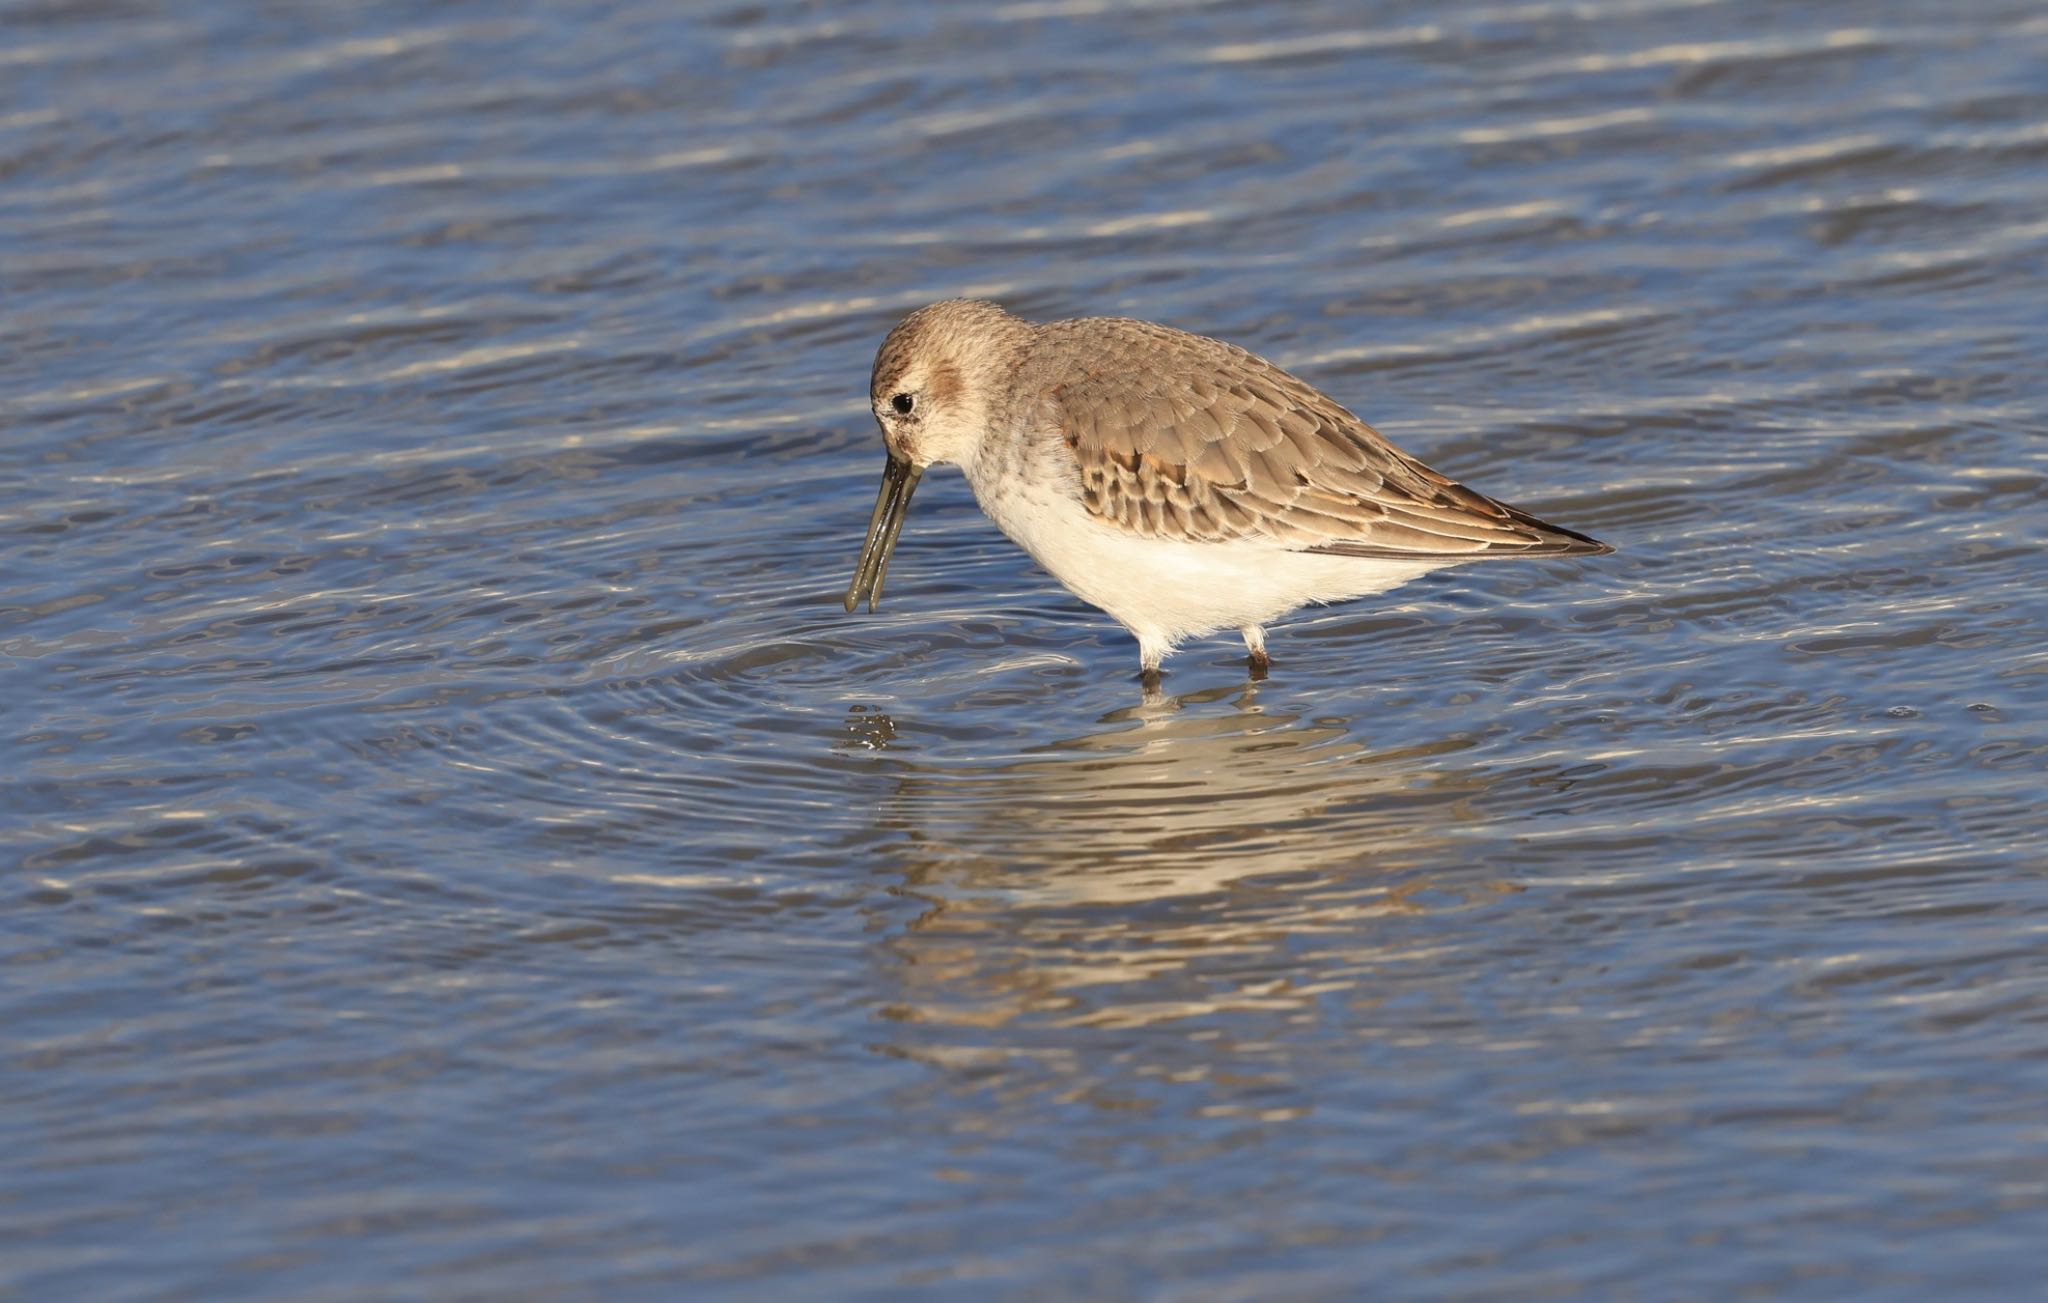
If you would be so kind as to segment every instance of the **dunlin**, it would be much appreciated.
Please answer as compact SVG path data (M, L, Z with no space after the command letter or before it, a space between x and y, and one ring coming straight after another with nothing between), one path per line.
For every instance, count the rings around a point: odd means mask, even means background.
M892 330L877 353L870 398L889 453L880 492L845 604L849 613L864 596L873 610L915 487L932 463L959 464L989 518L1073 593L1121 622L1138 641L1143 678L1156 682L1162 659L1184 640L1231 628L1242 631L1255 677L1269 668L1263 625L1299 607L1375 594L1439 568L1480 559L1602 554L1611 547L1468 488L1414 460L1318 389L1248 351L1218 340L1128 318L1084 318L1033 325L986 301L939 302L911 314Z

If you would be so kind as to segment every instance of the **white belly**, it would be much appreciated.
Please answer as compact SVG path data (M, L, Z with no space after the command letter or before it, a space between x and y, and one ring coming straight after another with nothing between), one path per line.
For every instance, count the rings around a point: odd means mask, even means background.
M1325 556L1292 551L1259 540L1195 543L1138 537L1088 514L1078 499L1055 488L1011 480L985 497L976 486L983 509L999 527L1075 595L1107 612L1130 630L1145 648L1169 649L1180 641L1221 630L1260 626L1304 604L1340 600L1384 591L1451 562L1438 560L1408 562Z

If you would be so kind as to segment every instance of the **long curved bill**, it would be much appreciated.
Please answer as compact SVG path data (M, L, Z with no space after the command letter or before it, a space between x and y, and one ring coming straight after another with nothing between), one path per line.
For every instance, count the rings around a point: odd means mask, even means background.
M852 582L844 599L845 608L850 614L865 596L871 613L879 599L888 566L906 517L909 503L921 477L922 469L909 461L891 455L885 468L878 497Z

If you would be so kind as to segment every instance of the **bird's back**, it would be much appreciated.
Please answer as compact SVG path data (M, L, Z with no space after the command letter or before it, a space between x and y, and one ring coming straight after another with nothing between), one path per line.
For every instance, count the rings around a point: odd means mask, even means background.
M1083 504L1092 516L1141 537L1208 543L1260 537L1294 550L1342 556L1406 559L1593 554L1611 548L1463 486L1397 449L1377 431L1308 383L1242 348L1214 339L1134 319L1096 317L1039 326L1017 372L1017 397L1062 441L1075 461Z

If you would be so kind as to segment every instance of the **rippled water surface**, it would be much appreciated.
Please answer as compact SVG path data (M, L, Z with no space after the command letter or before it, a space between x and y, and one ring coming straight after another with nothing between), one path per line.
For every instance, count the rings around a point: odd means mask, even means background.
M2048 591L2048 17L2033 1L1254 3L306 5L100 1L0 6L0 1296L50 1298L2012 1298L2036 1286L2048 1224ZM1253 685L1232 639L1192 645L1147 701L1130 642L993 531L954 474L930 477L877 615L839 609L882 457L864 393L874 345L902 311L954 294L992 295L1031 317L1129 313L1229 337L1298 370L1441 469L1618 545L1615 557L1466 568L1277 627L1273 677Z

